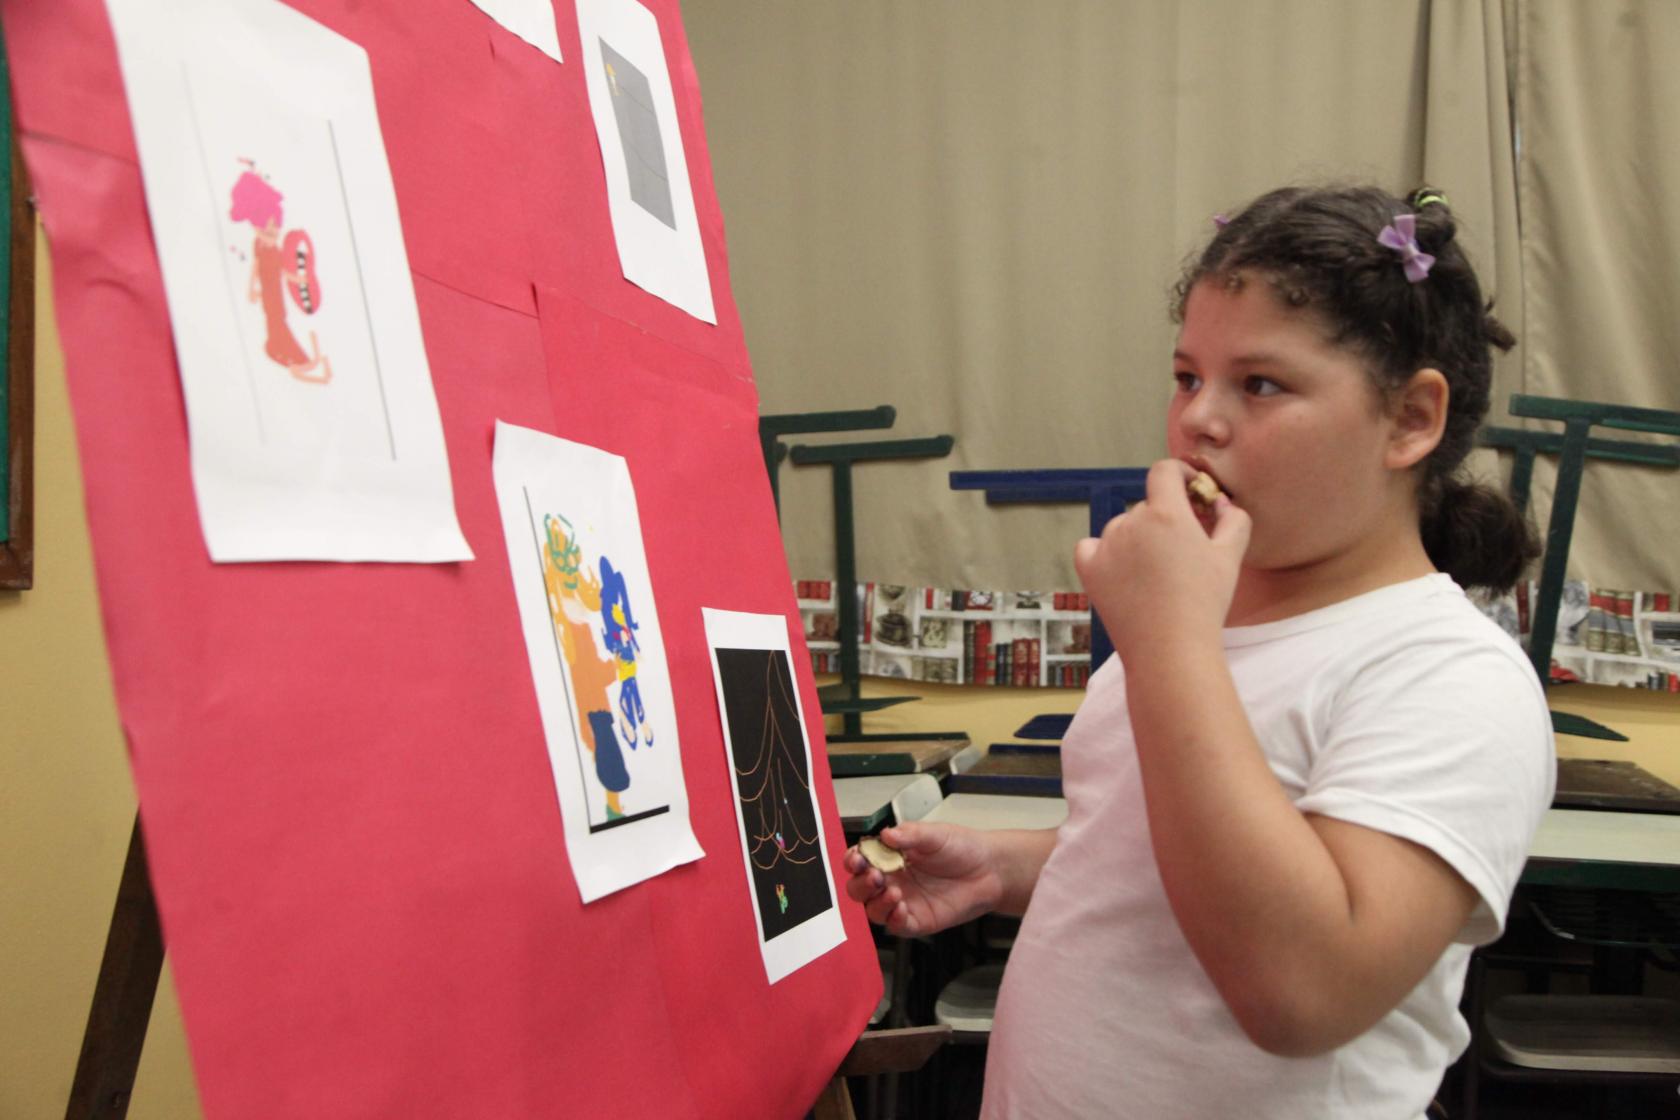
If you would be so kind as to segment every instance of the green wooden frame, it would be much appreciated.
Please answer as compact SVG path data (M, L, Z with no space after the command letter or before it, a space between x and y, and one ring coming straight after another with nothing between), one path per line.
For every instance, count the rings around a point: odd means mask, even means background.
M1585 464L1590 452L1589 431L1596 427L1680 437L1680 413L1640 407L1516 394L1511 397L1509 409L1513 416L1565 423L1559 447L1558 473L1545 539L1542 567L1531 629L1530 658L1543 684L1549 683L1549 671L1568 557ZM1623 457L1624 461L1652 463L1652 459ZM1650 450L1661 455L1661 444Z
M19 590L31 588L33 582L34 258L34 226L26 175L17 144L10 102L10 84L3 51L0 47L0 215L4 215L5 229L0 232L0 307L6 310L0 321L0 446L4 453L0 458L0 589Z

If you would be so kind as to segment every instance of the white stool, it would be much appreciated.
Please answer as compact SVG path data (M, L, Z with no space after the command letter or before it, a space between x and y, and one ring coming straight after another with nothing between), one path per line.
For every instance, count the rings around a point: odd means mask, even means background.
M1005 966L1001 963L989 963L967 969L945 985L935 1003L936 1022L952 1027L955 1041L982 1041L991 1033L998 994Z
M896 824L901 824L922 819L940 803L942 795L937 779L932 774L922 773L917 775L890 801Z
M985 752L980 745L971 743L951 757L948 764L951 774L964 773L985 757Z
M1680 1001L1632 995L1509 995L1494 1001L1483 1019L1495 1053L1506 1062L1528 1068L1623 1073L1680 1074Z

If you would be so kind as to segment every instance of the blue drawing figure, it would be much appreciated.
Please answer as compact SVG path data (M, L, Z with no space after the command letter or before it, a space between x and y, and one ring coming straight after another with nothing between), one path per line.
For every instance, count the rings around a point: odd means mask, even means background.
M620 797L631 783L615 734L607 691L618 674L614 659L602 658L596 649L590 624L602 609L600 584L584 570L582 551L571 523L563 517L545 514L542 559L548 606L571 683L571 695L576 706L583 745L593 757L597 777L605 791L607 818L611 820L626 816Z
M602 634L607 651L616 658L619 683L619 730L627 746L633 750L637 747L638 728L643 742L650 747L654 742L653 729L647 719L637 680L639 645L636 635L638 625L634 618L624 577L605 556L600 559Z

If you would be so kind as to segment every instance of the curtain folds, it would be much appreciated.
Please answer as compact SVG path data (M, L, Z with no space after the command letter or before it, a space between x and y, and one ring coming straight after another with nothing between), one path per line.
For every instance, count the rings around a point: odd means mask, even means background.
M1087 528L1084 511L1070 507L994 508L946 484L949 469L1144 465L1163 454L1172 343L1167 294L1183 263L1211 234L1211 215L1288 181L1369 180L1401 192L1426 181L1449 192L1467 248L1522 346L1497 369L1495 417L1513 390L1676 407L1646 346L1673 337L1673 265L1633 251L1673 234L1680 214L1649 177L1603 147L1622 135L1653 145L1675 129L1648 107L1674 103L1680 77L1659 73L1657 59L1680 56L1673 36L1635 51L1625 13L1645 32L1680 22L1680 6L1552 0L1266 0L1068 0L1030 5L994 0L857 0L845 5L687 0L684 19L704 92L717 186L729 227L734 280L765 413L896 405L896 430L846 436L860 440L952 432L958 443L948 460L860 465L855 478L858 571L868 578L945 586L1075 588L1070 549ZM1578 546L1610 583L1658 571L1644 523L1598 492L1624 483L1590 478ZM828 471L782 466L784 536L793 572L817 579L834 571ZM1617 90L1630 117L1619 130L1596 127ZM1526 148L1521 166L1512 156L1512 73ZM1612 286L1559 267L1560 256L1619 276ZM1575 219L1581 196L1595 202L1593 222ZM1532 120L1538 111L1565 114L1548 129ZM1660 232L1626 220L1662 216ZM1617 335L1608 361L1599 335Z
M1680 411L1680 119L1665 108L1680 103L1680 6L1666 0L1618 0L1612 3L1513 0L1512 29L1517 116L1521 138L1518 174L1526 327L1521 365L1527 392ZM1662 591L1680 586L1680 535L1671 513L1680 506L1680 472L1589 462L1579 504L1570 570L1598 586ZM1556 473L1544 459L1537 465L1534 490L1537 511L1548 510Z

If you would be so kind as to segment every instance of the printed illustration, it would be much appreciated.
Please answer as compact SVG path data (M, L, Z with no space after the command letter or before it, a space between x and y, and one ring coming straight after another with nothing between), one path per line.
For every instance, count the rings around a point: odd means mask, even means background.
M568 685L579 748L586 755L601 791L601 813L590 811L592 829L629 819L623 799L632 782L623 751L653 746L654 732L647 719L636 676L638 644L632 604L625 576L603 555L592 570L571 520L556 513L542 515L540 556L549 612ZM665 806L640 806L636 818L665 811Z
M581 552L569 522L561 516L544 516L543 574L551 617L568 677L582 745L593 761L594 772L605 793L605 812L607 821L624 818L620 795L630 783L616 739L608 692L618 676L612 659L598 655L593 638L594 624L602 607L600 579L584 571Z
M433 563L472 558L455 516L453 486L365 50L277 0L111 0L108 6L145 194L148 229L163 279L190 443L193 491L208 552L217 563L292 560Z
M793 695L793 680L787 652L777 649L719 648L714 649L719 688L724 706L742 830L764 939L768 941L834 906L828 871L822 856L817 804L811 787L805 738Z
M260 303L266 325L265 354L301 381L325 384L333 379L330 361L321 352L315 331L309 331L310 348L306 353L287 323L287 297L305 315L313 315L321 306L321 290L316 265L314 245L305 229L293 229L281 235L284 218L283 194L258 173L252 160L240 159L244 169L233 187L229 217L233 222L248 222L253 229L252 262L247 297L251 303Z
M659 121L648 80L642 72L603 40L600 51L623 151L631 199L671 229L676 229L670 185Z
M350 167L333 118L307 114L260 89L236 83L218 83L189 71L186 77L198 171L214 207L226 297L206 293L201 311L231 315L240 361L222 374L242 374L245 392L225 399L243 404L257 446L314 456L390 460L400 459L388 382L393 372L379 346L364 247L373 231L358 232L351 205Z
M704 322L717 323L709 270L679 123L678 98L661 37L659 16L637 0L576 0L583 73L602 162L613 233L623 274L628 281ZM684 98L689 97L692 78L685 74L680 85Z
M680 739L657 603L648 567L634 486L625 459L601 449L497 421L493 470L513 588L569 863L582 899L587 903L703 856L689 821Z

